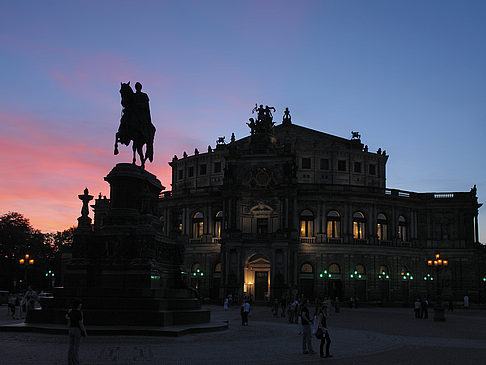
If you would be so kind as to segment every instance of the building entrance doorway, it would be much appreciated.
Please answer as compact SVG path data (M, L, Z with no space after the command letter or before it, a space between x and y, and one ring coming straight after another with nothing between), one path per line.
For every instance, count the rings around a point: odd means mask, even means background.
M266 271L256 271L255 274L255 300L258 301L264 301L265 299L265 295L268 290L268 272Z
M271 267L270 262L264 255L256 254L249 257L245 266L245 271L244 275L245 279L244 286L244 294L255 301L262 302L269 301L270 295L270 269Z

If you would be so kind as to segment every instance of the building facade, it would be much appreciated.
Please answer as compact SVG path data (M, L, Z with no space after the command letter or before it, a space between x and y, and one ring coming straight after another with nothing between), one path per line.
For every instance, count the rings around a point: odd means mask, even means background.
M172 190L164 192L158 203L164 237L185 243L185 266L183 270L187 281L205 297L216 299L231 294L235 297L251 295L257 302L285 296L304 295L309 298L338 297L342 299L357 296L362 301L408 301L416 297L432 297L439 289L445 297L458 300L467 294L474 302L486 297L486 257L484 247L479 243L478 224L478 204L475 186L468 192L434 193L419 193L386 188L386 165L388 157L385 151L371 152L361 141L359 134L354 131L352 139L345 139L293 124L287 109L281 124L274 125L270 109L259 106L257 120L250 119L251 135L238 140L233 137L228 144L221 137L215 148L202 153L196 150L192 155L175 156L169 164L172 168ZM449 262L442 271L427 265L427 260L437 254Z

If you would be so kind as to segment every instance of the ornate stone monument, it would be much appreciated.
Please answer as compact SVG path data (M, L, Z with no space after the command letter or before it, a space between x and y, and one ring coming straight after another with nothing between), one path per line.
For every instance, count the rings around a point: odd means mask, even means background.
M186 288L181 276L184 250L183 244L164 239L161 234L162 230L157 211L158 196L164 188L156 177L144 169L145 159L153 160L153 138L155 130L151 122L147 95L141 92L141 84L136 84L137 93L132 93L129 84L122 84L122 95L123 115L115 140L128 145L132 141L134 154L132 163L118 163L104 179L110 184L110 199L97 199L94 206L95 220L93 227L88 216L88 202L93 199L87 188L79 198L83 203L73 242L73 258L67 266L63 288L55 288L55 296L42 301L43 310L29 312L26 323L65 323L64 317L70 301L76 298L82 299L86 325L110 325L123 326L132 325L157 327L184 324L210 322L210 312L200 309L200 302L193 290ZM140 154L141 166L135 164L135 151ZM145 144L147 148L145 154L141 151Z

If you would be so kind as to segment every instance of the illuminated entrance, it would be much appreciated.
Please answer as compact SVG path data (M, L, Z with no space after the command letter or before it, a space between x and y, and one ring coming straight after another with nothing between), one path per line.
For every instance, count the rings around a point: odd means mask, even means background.
M251 296L256 301L264 301L270 299L270 267L271 269L270 261L264 256L260 254L256 254L249 257L246 263L244 271L244 291L246 296Z

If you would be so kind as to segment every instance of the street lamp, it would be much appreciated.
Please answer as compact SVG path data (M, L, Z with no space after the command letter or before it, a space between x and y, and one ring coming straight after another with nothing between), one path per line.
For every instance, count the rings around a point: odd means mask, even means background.
M204 272L202 272L198 267L194 273L193 271L193 276L195 280L195 286L199 291L199 282L200 278L204 277Z
M52 270L48 270L48 271L45 275L48 281L50 279L51 288L52 287L56 286L55 285L55 275L53 271Z
M437 300L434 309L434 321L445 321L444 306L443 308L441 294L442 296L442 284L440 280L440 272L448 266L448 260L441 258L439 253L436 253L433 259L427 259L427 265L435 270L437 279L436 282ZM424 277L425 281L427 277Z
M24 257L24 258L19 259L19 264L25 266L24 271L24 282L28 281L27 280L27 267L34 264L34 259L29 257L31 256L29 254L25 254Z

